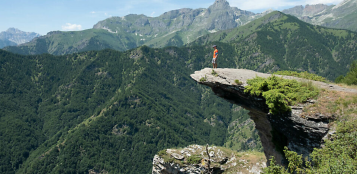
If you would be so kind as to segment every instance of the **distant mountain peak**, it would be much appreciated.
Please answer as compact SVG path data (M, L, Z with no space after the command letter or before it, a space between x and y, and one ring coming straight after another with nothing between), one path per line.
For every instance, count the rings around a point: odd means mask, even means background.
M12 27L10 29L9 27L6 31L6 32L11 33L19 33L24 32L16 28Z
M214 4L209 7L211 9L225 9L230 8L230 7L229 3L225 0L216 0Z
M16 28L12 27L11 27L9 28L5 31L5 32L13 34L19 33L23 34L21 33L31 34L35 34L39 36L39 34L32 32L26 32Z
M41 36L40 35L40 34L32 32L25 32L13 27L10 28L5 31L1 32L0 33L0 39L5 40L7 40L13 42L17 44L22 44L31 41L33 38Z
M6 32L14 31L19 30L13 27L11 27L7 29Z

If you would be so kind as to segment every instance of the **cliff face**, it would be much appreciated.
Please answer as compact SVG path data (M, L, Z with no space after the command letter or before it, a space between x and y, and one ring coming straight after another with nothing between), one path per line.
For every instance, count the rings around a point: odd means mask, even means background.
M221 97L250 111L249 114L254 121L260 137L267 160L272 156L274 156L278 164L288 165L282 152L283 147L286 146L291 150L303 155L305 157L309 155L313 150L313 148L320 148L324 141L323 140L330 130L328 123L328 117L321 114L316 114L313 116L301 118L301 114L305 106L309 106L316 101L311 100L306 103L295 106L291 106L292 110L290 112L280 113L276 115L269 113L269 109L265 102L265 98L261 97L253 96L244 92L247 80L257 76L264 77L268 77L271 75L269 74L260 73L249 70L235 69L215 69L216 75L212 75L212 69L208 68L196 72L190 76L199 83L211 87L213 91L217 96ZM328 88L334 90L348 90L335 86L320 82L314 82L314 84L322 88ZM283 78L300 80L304 80L297 78L288 76L284 76ZM238 85L233 82L237 79L244 84Z

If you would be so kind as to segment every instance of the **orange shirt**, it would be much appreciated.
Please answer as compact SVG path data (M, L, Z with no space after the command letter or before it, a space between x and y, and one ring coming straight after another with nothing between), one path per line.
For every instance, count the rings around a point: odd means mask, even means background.
M218 49L215 49L213 54L213 58L217 58L218 54Z

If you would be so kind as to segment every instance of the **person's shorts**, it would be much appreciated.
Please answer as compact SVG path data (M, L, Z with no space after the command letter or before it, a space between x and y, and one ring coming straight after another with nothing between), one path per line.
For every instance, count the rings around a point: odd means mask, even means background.
M213 58L212 61L212 63L216 63L216 58Z

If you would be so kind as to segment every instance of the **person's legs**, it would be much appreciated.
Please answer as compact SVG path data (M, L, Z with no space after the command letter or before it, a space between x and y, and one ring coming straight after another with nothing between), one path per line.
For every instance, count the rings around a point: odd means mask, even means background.
M217 70L217 63L215 63L215 67Z
M214 69L215 68L215 64L213 63L212 62L213 68Z

